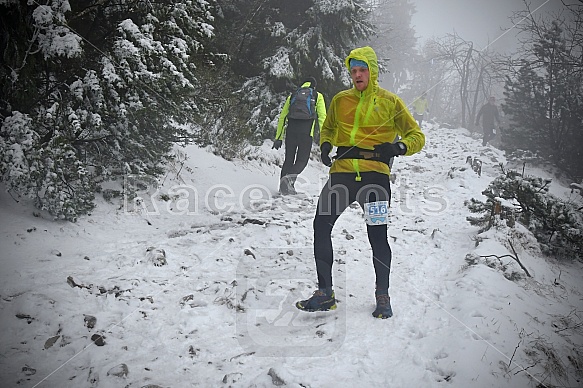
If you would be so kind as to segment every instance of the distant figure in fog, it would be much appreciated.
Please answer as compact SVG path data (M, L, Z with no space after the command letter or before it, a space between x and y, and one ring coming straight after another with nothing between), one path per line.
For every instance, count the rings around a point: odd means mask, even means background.
M478 126L480 118L482 118L483 140L483 146L487 145L488 141L489 141L495 138L495 130L500 123L500 119L498 109L495 103L495 97L491 96L486 104L482 106L478 113L476 117L475 125Z
M414 100L413 104L414 116L413 114L414 117L417 121L420 128L421 128L423 120L424 115L425 113L429 113L427 97L427 93L425 91L421 96Z

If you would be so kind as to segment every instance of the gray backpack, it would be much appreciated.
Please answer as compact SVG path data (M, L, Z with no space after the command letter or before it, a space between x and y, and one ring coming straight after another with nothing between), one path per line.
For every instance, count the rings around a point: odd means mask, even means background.
M302 119L304 120L315 119L317 116L316 108L317 92L310 87L300 87L291 95L289 109L287 117L293 119Z

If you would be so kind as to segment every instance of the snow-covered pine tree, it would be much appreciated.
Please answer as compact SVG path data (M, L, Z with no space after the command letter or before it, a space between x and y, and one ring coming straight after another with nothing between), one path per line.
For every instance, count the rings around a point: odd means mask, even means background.
M533 70L529 64L523 64L513 78L508 77L505 84L505 99L502 107L509 121L509 126L503 133L502 137L504 149L518 156L527 150L536 155L548 147L545 112L545 80Z
M583 219L580 208L574 203L562 200L549 193L550 181L537 177L524 175L516 171L502 169L502 174L492 181L486 190L481 193L487 198L485 202L473 198L465 203L471 212L479 215L474 217L468 217L468 221L473 225L480 226L482 232L494 226L503 219L511 219L520 223L529 229L537 239L544 253L568 260L583 260Z
M179 125L193 121L203 100L197 77L211 58L205 47L213 35L213 0L174 0L162 2L50 0L43 4L13 1L3 2L0 26L4 40L0 72L1 86L0 173L11 193L35 198L37 205L59 218L71 220L91 209L94 191L102 181L118 179L125 174L154 175L161 171L160 164L176 140L189 137Z
M583 176L582 152L583 144L583 71L580 65L583 57L581 50L582 39L576 28L572 28L567 18L573 18L579 26L583 20L582 15L583 5L575 5L566 17L558 17L549 21L543 19L539 20L527 15L527 23L519 26L530 38L525 40L520 61L516 64L518 68L517 74L507 79L505 87L505 102L501 107L510 119L510 124L503 137L504 148L508 150L525 149L536 153L545 160L549 161L577 180Z

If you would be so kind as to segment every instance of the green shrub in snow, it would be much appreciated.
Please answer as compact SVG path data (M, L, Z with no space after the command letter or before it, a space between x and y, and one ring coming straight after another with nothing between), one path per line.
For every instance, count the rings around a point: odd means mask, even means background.
M482 231L488 230L503 218L521 223L531 231L539 243L543 252L561 258L583 260L583 218L581 212L581 204L561 200L548 192L550 181L537 177L525 176L513 170L503 171L482 193L486 197L486 201L481 201L474 198L465 202L471 212L479 215L467 218L472 225L480 226Z

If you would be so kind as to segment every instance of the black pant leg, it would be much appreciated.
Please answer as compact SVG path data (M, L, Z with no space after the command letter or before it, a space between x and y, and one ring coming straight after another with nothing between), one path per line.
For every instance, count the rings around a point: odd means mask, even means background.
M292 170L292 174L298 175L304 170L308 163L311 151L312 145L312 137L309 135L303 135L299 136L296 143L297 151L295 161Z
M333 282L332 278L333 250L331 234L335 222L345 209L356 199L354 198L355 190L350 190L350 179L354 181L354 174L338 174L332 174L322 190L319 198L315 216L313 223L314 233L314 254L319 288L323 288L332 287ZM350 195L351 191L354 192L353 196Z
M285 157L281 172L281 178L293 173L296 156L298 149L298 140L296 136L292 136L286 135L285 144Z
M493 132L493 128L492 128L488 126L484 126L484 130L483 145L486 145L488 141L490 141L494 136Z
M388 226L386 225L367 225L367 231L368 239L372 249L373 257L373 264L375 271L376 285L376 289L380 291L388 291L389 285L390 268L392 259L392 252L388 240ZM362 179L363 187L361 187L357 199L364 211L365 208L364 203L369 202L384 201L388 201L390 206L391 197L391 193L389 176L380 173L372 172L370 173L364 173Z

